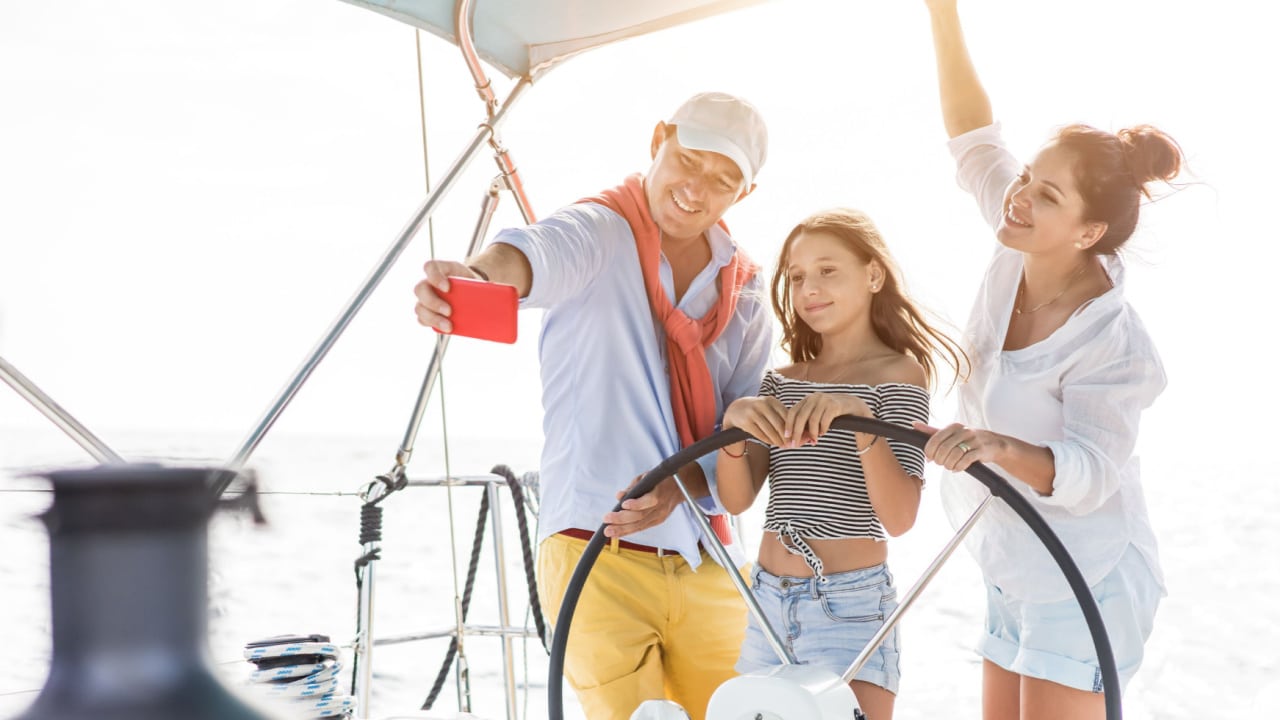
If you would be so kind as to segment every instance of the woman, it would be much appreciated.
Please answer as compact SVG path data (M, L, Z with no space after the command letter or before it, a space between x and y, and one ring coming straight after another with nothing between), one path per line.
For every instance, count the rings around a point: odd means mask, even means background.
M1177 176L1183 154L1172 138L1147 125L1111 133L1078 124L1062 128L1025 167L1007 151L965 46L955 0L926 0L931 16L943 116L962 187L973 193L999 241L965 332L974 371L959 396L960 422L936 431L924 448L927 459L959 472L976 462L994 464L1039 510L1067 546L1093 590L1108 631L1123 684L1138 670L1164 584L1133 455L1140 415L1166 386L1159 355L1138 317L1123 297L1124 269L1117 255L1134 230L1147 183ZM1105 714L1098 663L1081 611L1047 551L1006 505L996 504L976 527L968 542L987 580L987 627L978 651L984 657L984 719L1102 718ZM943 483L943 503L954 524L963 521L987 492L972 477L957 475Z

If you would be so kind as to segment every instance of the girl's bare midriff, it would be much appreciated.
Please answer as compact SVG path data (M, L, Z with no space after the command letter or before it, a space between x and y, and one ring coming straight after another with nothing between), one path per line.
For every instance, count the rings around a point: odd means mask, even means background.
M884 562L887 557L887 542L866 538L832 539L804 539L822 560L824 575L870 567ZM792 554L782 545L776 532L765 532L761 540L758 562L765 571L776 576L813 577L813 572L802 556Z

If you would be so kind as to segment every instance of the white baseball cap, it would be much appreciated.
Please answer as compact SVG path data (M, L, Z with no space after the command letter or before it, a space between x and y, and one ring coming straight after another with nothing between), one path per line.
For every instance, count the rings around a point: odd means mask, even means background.
M679 143L686 148L714 152L728 157L739 167L744 179L744 188L749 188L766 159L768 140L766 126L757 108L742 98L719 92L703 92L695 95L684 102L667 122L675 127Z

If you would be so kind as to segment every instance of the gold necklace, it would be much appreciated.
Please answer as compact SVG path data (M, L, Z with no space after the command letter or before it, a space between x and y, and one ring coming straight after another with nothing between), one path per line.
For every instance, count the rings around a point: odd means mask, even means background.
M1023 309L1018 306L1020 306L1025 288L1025 271L1024 271L1022 280L1019 284L1014 310L1017 315L1031 314L1053 303L1062 297L1071 287L1074 283L1076 279L1084 273L1088 266L1088 260L1078 270L1073 273L1061 291L1051 298L1029 309Z
M844 378L850 374L850 370L857 367L864 361L873 357L873 352L869 351L850 362L844 363L839 372L832 376L832 380L820 381L816 381L810 379L812 365L816 358L805 363L803 377L800 379L805 382L813 382L821 384L858 384L844 382Z

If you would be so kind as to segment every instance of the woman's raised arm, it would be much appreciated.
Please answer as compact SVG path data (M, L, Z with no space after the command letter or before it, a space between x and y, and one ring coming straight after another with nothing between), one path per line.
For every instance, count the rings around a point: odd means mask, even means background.
M931 26L935 49L941 107L945 127L949 137L955 137L971 130L989 125L993 122L991 103L979 79L966 46L957 9L957 0L925 0L931 17Z

